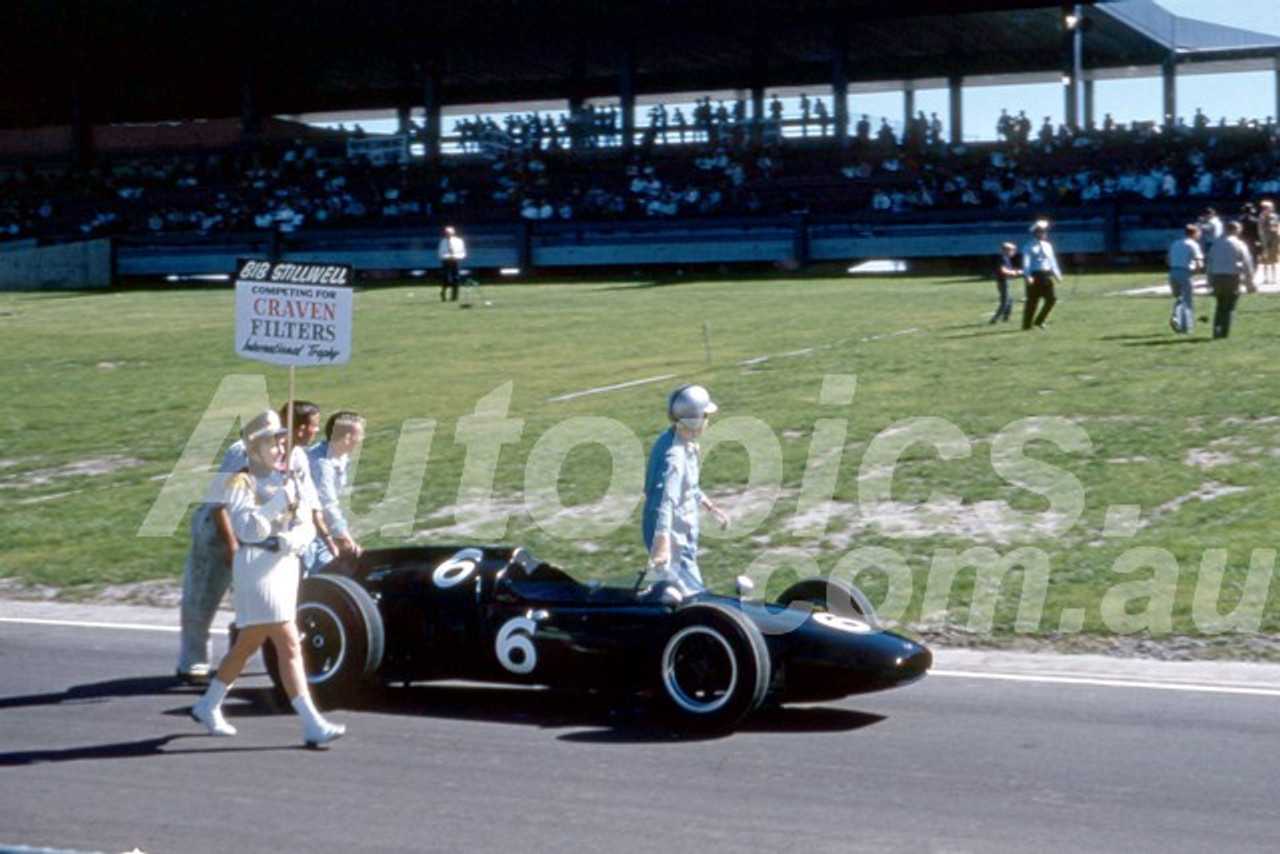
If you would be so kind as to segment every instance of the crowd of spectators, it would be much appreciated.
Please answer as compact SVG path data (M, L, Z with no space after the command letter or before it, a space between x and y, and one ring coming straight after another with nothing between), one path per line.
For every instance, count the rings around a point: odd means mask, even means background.
M1274 194L1280 189L1280 129L1273 123L1206 126L1177 124L1171 130L1148 124L1119 126L1108 121L1104 127L1076 133L1065 127L1045 127L1033 137L1015 117L1003 142L988 146L936 145L916 148L906 145L870 156L854 156L840 168L844 178L866 189L871 208L882 211L930 210L940 208L1007 208L1081 205L1112 200L1131 202L1184 201L1230 198L1242 199Z
M1143 202L1257 198L1280 195L1280 131L1274 121L1212 125L1199 110L1191 122L1164 128L1149 124L1119 126L1107 116L1099 127L1079 132L1044 121L1036 133L1025 113L1001 115L996 142L973 145L949 143L937 118L919 113L898 132L886 121L860 116L844 145L836 145L830 112L822 99L801 97L799 117L785 116L776 97L767 104L764 122L750 121L746 103L700 100L689 109L654 104L632 147L622 147L617 108L591 106L555 115L533 113L460 122L454 152L430 162L420 157L375 159L352 153L340 138L303 139L228 151L169 152L100 159L87 168L71 169L52 163L0 163L0 239L114 235L215 234L261 230L416 226L428 221L554 221L755 215L801 211L886 216L913 211L1041 208L1111 201Z

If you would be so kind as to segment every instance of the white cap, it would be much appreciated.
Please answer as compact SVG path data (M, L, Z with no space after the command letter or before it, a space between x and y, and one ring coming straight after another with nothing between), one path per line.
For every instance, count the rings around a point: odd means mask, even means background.
M1034 233L1037 231L1047 231L1051 224L1046 220L1038 220L1030 227L1029 232Z
M242 429L242 437L246 443L252 443L263 438L276 437L286 434L288 430L281 424L278 414L273 410L268 409L261 412L246 423Z
M686 385L674 390L669 399L669 415L672 420L691 419L698 419L717 411L718 407L711 399L708 391L700 385Z

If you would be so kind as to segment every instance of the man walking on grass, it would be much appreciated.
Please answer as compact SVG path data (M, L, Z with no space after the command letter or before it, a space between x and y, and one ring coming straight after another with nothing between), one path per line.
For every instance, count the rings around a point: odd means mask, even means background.
M1033 327L1043 330L1048 316L1056 303L1055 282L1060 282L1062 277L1054 249L1047 237L1049 223L1045 220L1039 220L1030 227L1031 237L1023 246L1021 251L1023 272L1026 282L1026 298L1024 306L1022 329L1029 330ZM1042 304L1038 313L1036 308Z
M1205 264L1207 274L1215 299L1215 310L1213 322L1213 339L1228 338L1233 313L1236 305L1242 280L1251 292L1256 289L1253 283L1254 265L1249 249L1241 238L1242 226L1237 220L1227 223L1224 236L1214 241L1208 252Z

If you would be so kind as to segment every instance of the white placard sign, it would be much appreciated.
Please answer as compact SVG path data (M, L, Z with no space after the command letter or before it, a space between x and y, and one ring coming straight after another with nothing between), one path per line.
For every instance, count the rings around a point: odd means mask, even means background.
M276 364L299 366L342 365L349 360L351 352L353 268L347 265L304 262L245 260L240 263L236 284L236 353L243 357Z

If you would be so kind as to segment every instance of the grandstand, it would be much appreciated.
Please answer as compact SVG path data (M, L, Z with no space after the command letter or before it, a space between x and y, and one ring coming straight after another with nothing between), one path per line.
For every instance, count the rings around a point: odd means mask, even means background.
M456 5L367 2L357 23L329 0L310 4L304 20L284 1L249 4L121 2L107 21L96 6L52 0L8 4L0 13L7 53L0 64L0 205L0 240L25 246L109 239L116 278L224 274L244 255L280 254L350 263L367 272L433 268L435 228L445 220L466 224L476 267L536 269L714 264L823 264L881 257L953 262L983 255L1031 218L1052 216L1060 249L1081 263L1145 258L1163 250L1171 230L1209 204L1226 211L1280 190L1280 132L1273 119L1240 125L1177 117L1176 80L1181 69L1280 68L1280 40L1181 20L1176 28L1152 2L1067 4L1038 2L897 3L821 0L615 4L606 8L584 0ZM958 110L965 86L992 79L1039 79L1063 77L1068 119L1059 127L1016 129L993 143L965 143ZM1123 73L1162 76L1167 120L1162 126L1108 127L1093 117L1090 82ZM401 132L384 136L317 128L278 116L378 107L400 114ZM849 92L893 82L904 90L902 120L867 129L847 112ZM954 108L944 137L913 108L916 83L945 78ZM446 108L511 102L525 98L501 124L477 120L450 138L441 128ZM807 86L828 93L820 113L781 114L767 94ZM686 112L666 109L696 92L738 92L728 103L698 94ZM1088 25L1067 25L1063 12L1083 13Z

